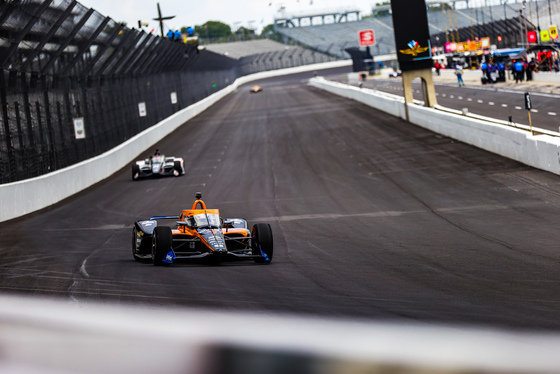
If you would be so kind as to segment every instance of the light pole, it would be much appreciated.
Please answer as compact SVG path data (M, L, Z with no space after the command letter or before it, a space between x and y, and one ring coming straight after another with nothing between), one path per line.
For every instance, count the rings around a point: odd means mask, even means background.
M167 20L172 19L176 16L170 16L162 17L160 6L159 2L158 4L157 2L158 18L154 18L153 20L159 21L160 26L161 36L164 37L163 24L163 20Z
M522 9L520 9L521 21L522 22L521 35L522 46L523 46L527 47L527 43L525 43L525 39L527 34L527 30L525 16L525 12L526 0L523 0L522 3Z

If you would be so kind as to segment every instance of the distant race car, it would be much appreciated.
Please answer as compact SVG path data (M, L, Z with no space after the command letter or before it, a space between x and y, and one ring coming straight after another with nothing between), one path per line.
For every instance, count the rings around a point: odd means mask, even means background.
M389 78L394 78L403 76L402 75L402 71L400 70L394 70L394 71L389 73Z
M141 178L161 176L173 176L177 177L185 174L184 161L182 158L174 157L167 157L159 152L156 148L155 154L144 160L138 161L132 165L132 180L135 181Z
M258 93L263 92L263 91L262 87L261 87L257 85L253 86L250 90L250 93Z
M273 256L273 235L270 225L266 223L255 223L250 231L246 220L242 218L228 218L224 220L220 217L218 209L207 209L205 204L201 199L201 193L197 193L191 209L183 210L179 216L158 216L134 222L132 234L132 253L135 260L142 262L150 262L156 265L170 264L177 260L206 258L218 261L228 259L251 259L256 263L270 263ZM159 220L177 220L174 228L159 225Z

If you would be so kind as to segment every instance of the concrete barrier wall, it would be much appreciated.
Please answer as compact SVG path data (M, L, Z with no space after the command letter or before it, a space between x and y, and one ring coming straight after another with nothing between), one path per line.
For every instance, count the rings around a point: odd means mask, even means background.
M0 222L19 217L52 205L87 188L108 177L123 167L130 164L139 154L175 130L180 126L205 110L242 85L252 81L278 76L352 65L350 60L343 60L278 70L262 72L238 78L232 85L176 113L125 142L117 147L94 158L39 177L7 184L0 185Z
M490 119L485 120L483 116L463 116L457 111L429 108L409 103L408 108L410 122L427 129L488 151L501 155L539 169L560 175L560 138L549 135L532 135L528 130L507 126L507 122ZM344 97L352 99L395 116L406 119L405 105L402 97L383 93L369 89L365 89L328 81L319 77L310 80L310 85Z
M394 116L402 118L406 118L404 107L404 101L403 97L365 88L360 88L337 82L328 81L321 77L310 79L310 85L347 98L354 100L383 111Z

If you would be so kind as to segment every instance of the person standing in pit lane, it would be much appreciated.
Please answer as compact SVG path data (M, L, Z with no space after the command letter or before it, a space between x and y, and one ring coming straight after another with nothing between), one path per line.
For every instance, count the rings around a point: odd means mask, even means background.
M524 66L521 60L516 60L513 65L513 69L515 77L516 83L519 83L519 81L523 81L524 70Z
M463 69L461 65L459 64L456 65L455 74L457 75L458 83L459 87L464 86L465 86L465 84L463 80Z
M534 59L530 59L532 60L527 64L526 73L527 82L533 80L533 73L535 70L537 65L536 64Z
M482 79L483 83L487 83L488 81L489 76L488 75L488 66L485 60L483 60L481 65L480 68L482 75Z
M505 72L506 68L503 62L501 61L500 61L497 66L498 76L498 81L500 82L504 82L506 81Z

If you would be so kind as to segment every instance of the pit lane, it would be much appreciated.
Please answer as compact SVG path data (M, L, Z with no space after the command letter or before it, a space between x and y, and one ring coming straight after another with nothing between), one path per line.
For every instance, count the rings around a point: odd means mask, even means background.
M265 92L249 95L250 85L245 85L156 145L164 153L185 158L186 176L131 182L129 167L93 187L49 209L0 225L0 289L2 293L49 295L79 302L94 300L162 306L207 307L223 310L274 312L380 320L440 322L523 328L559 329L560 293L557 219L560 205L560 178L426 131L368 107L307 87L303 81L313 74L303 74L257 82ZM154 215L173 215L191 205L196 191L201 191L208 207L219 208L223 217L244 217L250 222L270 222L274 231L275 251L272 265L259 266L247 261L217 265L181 263L162 268L134 262L130 248L132 222ZM139 159L154 151L149 148Z

